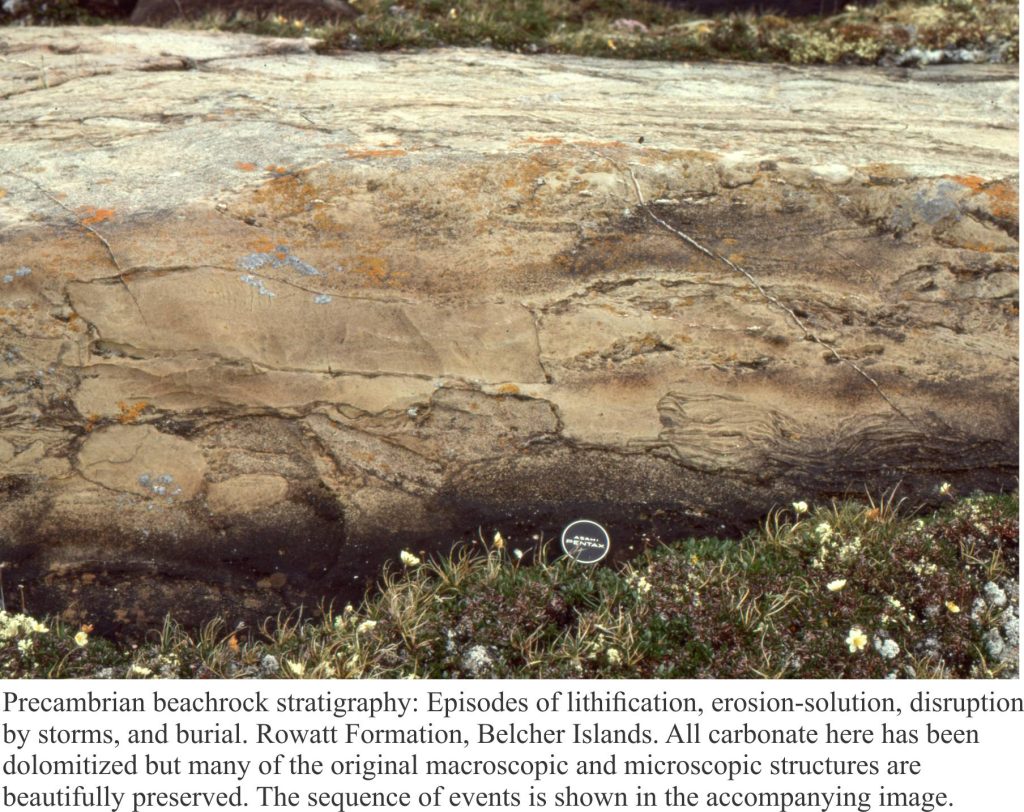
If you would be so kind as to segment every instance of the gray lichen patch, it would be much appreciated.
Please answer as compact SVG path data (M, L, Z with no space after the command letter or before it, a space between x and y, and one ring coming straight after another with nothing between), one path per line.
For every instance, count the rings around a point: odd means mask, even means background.
M303 276L322 276L321 272L308 263L291 253L287 246L278 246L272 251L251 253L241 258L238 263L240 268L251 271L263 268L286 269L294 270Z
M277 294L267 288L264 280L251 274L244 274L239 277L240 281L254 288L261 297L274 298Z

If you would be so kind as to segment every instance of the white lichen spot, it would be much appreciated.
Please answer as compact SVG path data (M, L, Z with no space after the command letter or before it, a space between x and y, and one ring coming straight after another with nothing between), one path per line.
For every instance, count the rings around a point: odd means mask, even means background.
M486 647L481 645L476 645L467 650L462 657L462 669L474 677L484 676L490 673L493 669L494 665L494 661Z
M875 650L885 659L893 659L900 653L900 647L893 639L883 639L879 637L874 637L874 644Z
M1006 605L1007 599L1006 592L991 580L984 585L984 595L987 602L996 607L1002 607Z
M238 278L246 284L256 289L259 295L265 297L272 298L276 296L276 294L268 289L263 280L255 276L248 274L243 274Z

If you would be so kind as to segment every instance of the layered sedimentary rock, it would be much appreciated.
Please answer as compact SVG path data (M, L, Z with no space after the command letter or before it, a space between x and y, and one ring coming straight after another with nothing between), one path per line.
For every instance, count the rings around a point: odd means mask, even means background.
M389 55L317 56L304 41L130 29L25 29L0 36L0 544L8 603L20 583L32 610L59 610L112 631L146 627L170 610L189 621L222 612L231 620L360 593L368 577L401 549L443 550L483 529L524 550L581 515L606 523L619 553L655 539L741 528L780 503L889 491L924 504L944 480L961 490L1013 486L1017 472L1017 77L1014 67L966 66L910 71L602 62L457 50Z

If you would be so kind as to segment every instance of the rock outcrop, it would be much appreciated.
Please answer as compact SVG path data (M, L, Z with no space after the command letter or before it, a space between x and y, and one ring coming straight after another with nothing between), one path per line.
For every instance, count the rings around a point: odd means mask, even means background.
M524 549L581 515L607 523L620 553L654 539L747 526L775 504L892 489L918 503L929 500L944 480L961 489L1012 486L1017 473L1017 78L1015 66L957 66L915 71L605 62L472 51L318 57L304 41L118 28L4 31L0 43L0 543L8 604L22 583L27 604L119 631L156 624L168 609L188 621L222 612L231 620L361 592L370 573L402 548L439 551L483 528Z

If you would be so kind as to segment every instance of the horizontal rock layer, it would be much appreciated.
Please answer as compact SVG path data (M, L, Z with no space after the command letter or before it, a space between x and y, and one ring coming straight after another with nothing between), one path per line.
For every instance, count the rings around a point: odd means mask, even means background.
M401 549L445 550L456 540L500 528L512 546L527 549L581 515L607 523L620 555L658 538L741 529L776 504L893 489L917 503L932 499L943 480L962 488L1012 486L1017 472L1017 75L1011 67L967 66L906 71L603 62L456 50L398 55L316 56L304 41L123 29L6 30L0 50L0 542L8 599L19 582L32 609L58 609L111 631L151 626L168 610L190 621L221 612L232 620L361 593L367 578Z

